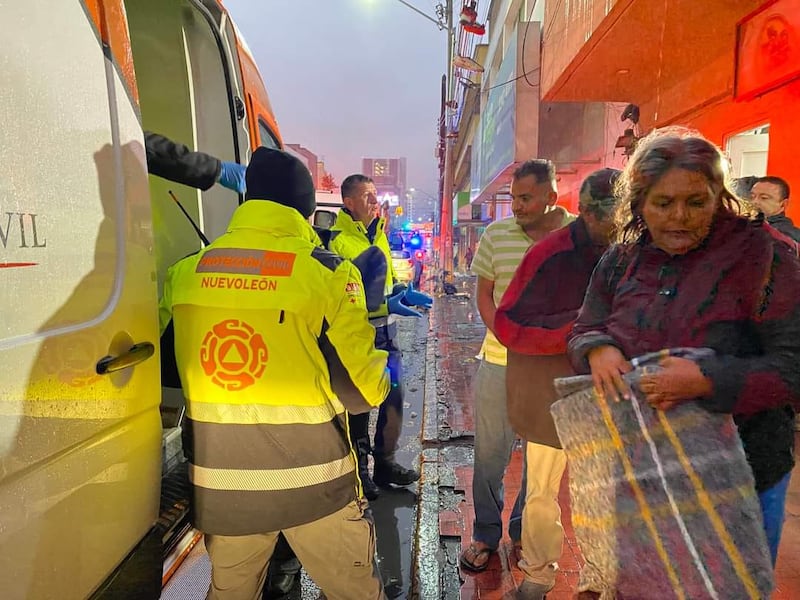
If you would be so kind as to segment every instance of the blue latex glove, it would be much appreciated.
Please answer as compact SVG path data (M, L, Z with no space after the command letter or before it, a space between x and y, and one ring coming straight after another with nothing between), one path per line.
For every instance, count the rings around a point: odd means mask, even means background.
M431 308L433 301L432 297L424 293L415 290L412 283L410 283L406 289L404 299L404 303L410 306L420 306L424 308Z
M245 193L246 189L245 177L246 167L234 162L228 162L222 161L218 182L224 187L241 194Z
M419 317L423 316L420 313L414 310L402 302L406 292L405 290L388 297L387 302L389 313L401 316Z

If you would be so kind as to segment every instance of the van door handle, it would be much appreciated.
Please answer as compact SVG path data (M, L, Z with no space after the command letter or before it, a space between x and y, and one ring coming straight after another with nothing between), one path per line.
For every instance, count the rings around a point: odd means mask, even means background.
M149 342L143 342L131 346L129 350L117 356L106 356L100 359L96 365L96 370L97 374L102 375L118 371L138 364L153 356L155 349L153 344Z

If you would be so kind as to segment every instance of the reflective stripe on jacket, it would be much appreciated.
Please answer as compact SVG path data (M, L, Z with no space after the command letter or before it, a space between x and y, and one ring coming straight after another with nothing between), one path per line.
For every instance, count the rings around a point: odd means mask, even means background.
M208 247L174 265L168 274L160 309L162 328L173 318L176 356L193 437L190 474L195 494L196 527L209 534L242 535L281 530L332 514L356 498L360 491L344 412L362 413L381 403L389 390L386 352L374 349L374 331L368 321L359 271L349 262L320 247L316 233L297 211L269 201L248 200L235 211L228 232Z
M392 263L391 252L385 229L385 222L383 218L379 218L376 227L374 238L371 243L369 239L366 226L360 221L355 221L347 211L339 211L335 225L332 227L329 246L332 251L341 256L350 260L354 259L371 246L376 246L385 254L387 262L387 276L385 290L387 296L391 294L396 277ZM370 317L388 316L388 308L385 302L377 311L370 313Z

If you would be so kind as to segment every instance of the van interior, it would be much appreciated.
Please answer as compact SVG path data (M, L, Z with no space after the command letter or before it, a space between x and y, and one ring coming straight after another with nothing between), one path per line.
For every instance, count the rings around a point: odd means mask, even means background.
M232 27L214 0L186 0L166 3L161 0L125 0L143 129L161 134L173 140L228 161L245 162L249 144L243 111L237 109L238 99L227 92L231 88L240 89L238 68L228 68L228 64L238 65ZM158 290L161 295L166 271L171 264L201 248L202 244L189 221L170 196L170 190L210 241L225 233L230 217L242 199L233 192L216 185L204 192L150 175L149 180L152 207L154 248L157 261ZM179 387L163 387L161 409L163 429L162 460L162 523L167 524L164 540L167 554L177 551L177 545L190 528L188 521L188 480L182 449L185 402ZM173 354L163 348L172 344L162 344L162 374L172 368ZM166 383L177 378L162 377ZM220 36L218 30L220 26L226 35ZM167 559L165 572L170 568Z

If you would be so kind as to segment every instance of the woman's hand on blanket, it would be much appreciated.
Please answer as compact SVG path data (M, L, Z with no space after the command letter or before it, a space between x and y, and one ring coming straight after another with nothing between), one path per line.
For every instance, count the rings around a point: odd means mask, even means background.
M713 390L711 381L703 375L698 365L694 361L683 358L667 356L660 363L662 370L658 373L642 376L639 387L652 407L663 411L668 410L683 402L702 397L710 396Z
M622 398L629 400L632 392L622 377L623 374L631 371L632 367L630 363L616 346L606 345L591 349L587 356L594 384L597 391L605 396L617 402Z

